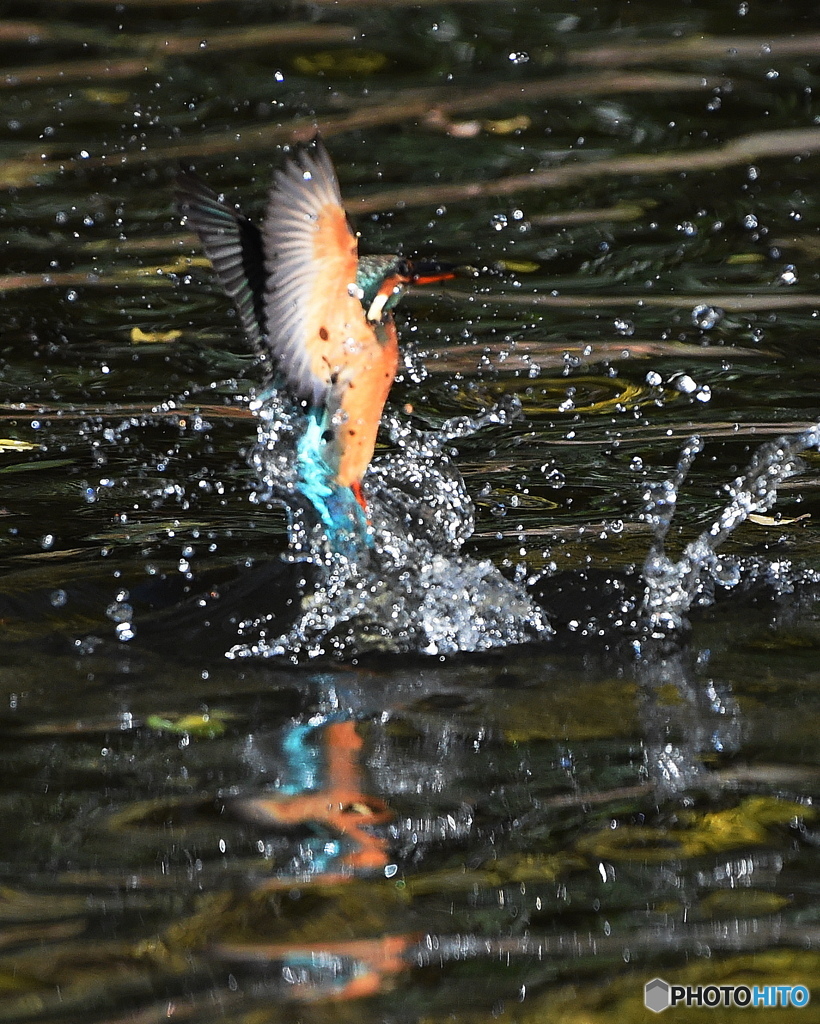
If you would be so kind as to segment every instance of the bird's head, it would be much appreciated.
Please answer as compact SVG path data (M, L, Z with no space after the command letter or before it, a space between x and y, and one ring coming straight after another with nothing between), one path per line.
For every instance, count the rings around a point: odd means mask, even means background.
M392 255L371 255L360 257L358 267L356 283L362 293L361 300L369 321L380 321L385 311L393 309L408 285L424 285L453 278L459 275L462 269L453 264L430 260L412 260Z

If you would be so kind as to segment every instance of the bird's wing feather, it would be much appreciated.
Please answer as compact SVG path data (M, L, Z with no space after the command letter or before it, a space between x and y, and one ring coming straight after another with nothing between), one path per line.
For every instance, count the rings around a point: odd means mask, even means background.
M267 273L265 315L271 350L294 395L312 406L323 405L354 363L360 367L370 356L377 358L378 342L366 318L356 291L357 243L344 214L337 178L325 148L318 140L308 148L298 149L282 170L276 171L262 230Z
M210 260L221 286L234 303L246 334L257 351L265 351L265 326L263 317L265 268L261 234L256 226L221 200L217 193L194 174L182 171L177 178L176 199L178 211L186 218L188 225L199 235L205 254Z

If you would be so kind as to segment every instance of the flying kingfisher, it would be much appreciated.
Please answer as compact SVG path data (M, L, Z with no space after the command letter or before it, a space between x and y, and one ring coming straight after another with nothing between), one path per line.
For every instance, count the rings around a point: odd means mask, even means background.
M358 256L357 238L348 224L334 167L322 142L318 139L295 150L275 173L261 227L257 227L191 172L180 172L177 185L177 208L197 234L224 290L233 301L245 332L255 349L264 355L277 379L306 413L306 426L298 447L300 489L320 513L327 527L333 527L336 511L350 503L334 501L346 488L367 516L361 480L372 458L381 415L398 367L398 335L391 311L408 284L422 284L454 278L457 268L451 264L409 260L390 255Z

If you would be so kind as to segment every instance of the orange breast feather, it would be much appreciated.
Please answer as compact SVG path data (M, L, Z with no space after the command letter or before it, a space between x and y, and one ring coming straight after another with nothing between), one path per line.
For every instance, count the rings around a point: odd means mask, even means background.
M373 347L359 355L358 364L342 375L337 383L338 407L332 418L339 421L336 430L336 480L342 486L352 486L360 480L372 458L382 411L397 371L398 361L398 339L394 321L390 317L376 327Z

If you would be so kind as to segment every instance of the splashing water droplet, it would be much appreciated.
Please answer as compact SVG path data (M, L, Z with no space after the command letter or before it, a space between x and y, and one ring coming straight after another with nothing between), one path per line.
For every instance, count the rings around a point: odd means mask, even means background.
M681 487L703 443L695 436L682 449L674 477L649 488L643 518L652 528L653 541L644 566L645 594L642 608L648 632L657 636L682 628L686 623L686 614L696 599L703 599L704 585L713 582L724 588L736 587L743 577L737 559L717 556L718 548L750 515L764 513L774 504L779 486L798 470L800 452L820 446L820 423L798 435L779 438L760 447L754 454L745 472L726 487L730 499L710 526L685 547L679 560L675 563L665 553L665 542ZM775 578L767 565L765 571L770 583Z
M305 498L305 482L300 476L299 445L305 428L303 412L296 412L273 391L262 396L255 406L259 420L258 441L251 458L262 482L261 499L284 505L288 515L289 556L315 568L314 588L303 595L294 624L282 633L268 614L240 622L235 643L225 654L230 658L348 656L369 650L429 652L439 654L478 650L550 637L551 629L545 615L521 588L505 579L489 561L478 562L459 553L474 529L474 505L450 456L451 444L489 425L504 425L520 414L520 401L509 398L477 415L454 417L435 431L421 431L389 412L384 419L398 454L374 460L365 479L369 523L363 536L352 509L349 525L344 527L340 489L325 498L335 517L331 529L317 506Z
M713 329L724 317L724 312L719 308L704 304L701 304L694 307L692 311L692 320L695 326L705 331Z

